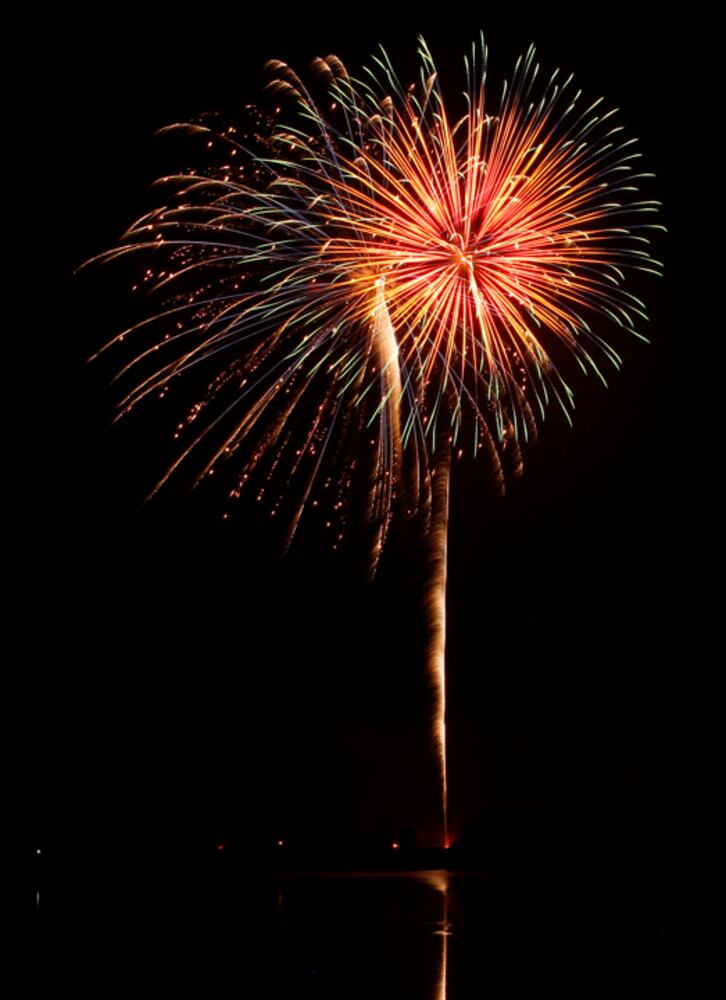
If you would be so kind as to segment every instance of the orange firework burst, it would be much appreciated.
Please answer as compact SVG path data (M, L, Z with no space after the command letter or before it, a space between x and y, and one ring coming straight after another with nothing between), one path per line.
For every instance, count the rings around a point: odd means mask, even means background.
M569 357L604 380L602 362L619 366L619 353L599 332L603 317L630 335L645 317L644 304L623 286L628 269L660 273L648 250L654 202L639 198L638 152L600 100L589 104L558 71L543 79L532 48L520 60L495 109L485 93L487 51L483 40L466 61L468 85L460 115L449 114L429 49L420 41L421 77L418 87L402 88L384 51L357 81L335 56L314 60L325 94L318 100L289 66L274 61L271 88L281 106L272 120L253 112L245 132L202 122L181 126L216 151L221 163L162 181L170 193L166 204L136 222L104 260L148 252L147 284L163 303L152 315L111 342L133 333L147 340L121 374L134 380L120 407L121 415L195 369L210 372L209 385L177 430L189 440L156 489L192 454L204 455L197 481L236 454L242 463L231 497L257 475L258 497L269 496L273 513L288 513L290 541L305 509L326 493L340 539L350 497L365 478L376 568L395 509L426 512L433 547L430 606L430 669L436 695L435 732L441 766L444 827L446 823L444 622L450 448L459 440L492 455L503 480L503 461L520 466L519 441L530 439L550 400L557 401L569 418L573 396L561 370Z

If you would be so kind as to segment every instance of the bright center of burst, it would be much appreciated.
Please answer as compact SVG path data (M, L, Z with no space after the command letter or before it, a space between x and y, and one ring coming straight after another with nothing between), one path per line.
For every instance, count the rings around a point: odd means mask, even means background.
M473 270L473 251L466 243L464 235L458 231L450 235L447 242L450 248L452 260L458 272L459 276L467 279L471 278Z
M455 255L455 258L459 275L468 279L471 277L473 267L473 263L471 255L462 251L458 251Z

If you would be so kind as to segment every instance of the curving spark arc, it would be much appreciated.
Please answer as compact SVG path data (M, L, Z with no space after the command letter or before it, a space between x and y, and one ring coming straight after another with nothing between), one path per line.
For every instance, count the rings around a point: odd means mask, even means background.
M457 113L447 107L432 56L420 39L420 80L403 87L383 49L356 79L334 55L315 60L310 87L284 62L269 63L275 114L248 107L242 125L206 119L162 130L199 146L213 159L206 166L160 179L166 203L138 220L103 260L146 257L146 269L137 284L147 292L150 314L110 342L135 337L140 348L119 374L127 384L118 415L187 381L198 395L177 431L180 454L153 492L194 458L197 484L236 457L231 499L254 480L257 498L287 522L290 543L306 511L321 506L337 546L359 495L371 528L371 570L375 572L395 514L425 517L431 546L429 670L434 690L434 733L440 761L444 838L447 842L445 659L446 548L451 451L466 447L492 457L495 483L521 468L520 445L531 440L552 401L570 418L574 397L565 376L569 359L605 382L605 365L620 366L617 335L643 336L639 326L647 319L643 302L625 287L627 272L661 272L649 249L658 203L640 197L639 151L601 99L589 103L560 70L543 77L533 47L520 59L495 104L487 94L487 49L482 39L465 60L467 87ZM616 337L602 335L605 320Z

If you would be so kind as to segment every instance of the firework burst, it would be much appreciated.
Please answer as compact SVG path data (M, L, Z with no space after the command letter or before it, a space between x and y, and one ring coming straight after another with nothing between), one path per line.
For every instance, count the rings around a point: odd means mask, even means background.
M127 385L119 416L196 372L204 373L206 389L177 428L179 455L153 493L189 458L196 457L196 483L234 456L237 462L232 498L252 479L258 498L285 517L289 544L307 508L327 503L327 523L339 543L355 496L363 495L372 530L371 567L375 571L394 513L423 516L431 538L430 671L435 694L434 730L441 768L444 841L446 832L445 593L449 479L453 447L488 452L501 486L506 468L519 470L521 449L553 400L569 418L574 400L564 373L568 357L604 380L603 364L620 365L616 347L601 335L602 320L640 338L644 304L623 286L628 270L660 273L649 253L650 214L658 205L639 197L638 151L601 100L589 102L557 71L544 78L531 47L493 107L485 91L487 52L483 39L465 61L467 86L459 115L448 112L432 57L421 39L419 83L403 88L383 50L356 80L335 56L315 60L309 88L287 64L270 62L273 116L248 107L244 126L203 121L169 127L206 147L216 164L160 179L165 204L137 221L103 260L145 255L149 314L103 349L134 335L140 348L119 374Z

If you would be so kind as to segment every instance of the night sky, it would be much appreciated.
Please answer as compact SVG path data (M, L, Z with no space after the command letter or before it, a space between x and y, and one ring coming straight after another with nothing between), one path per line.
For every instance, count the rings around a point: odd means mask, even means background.
M124 282L95 272L71 276L82 260L109 247L151 201L147 186L162 167L154 130L207 109L231 110L260 96L263 61L276 56L304 69L314 55L334 52L357 69L381 40L405 79L415 71L416 34L424 32L450 93L464 85L461 56L482 26L489 38L491 79L500 81L532 40L545 67L572 71L586 95L619 107L628 134L640 136L645 168L658 174L645 196L662 199L669 236L658 238L654 254L666 261L665 279L638 279L629 286L649 304L651 345L620 340L626 363L609 385L572 373L577 405L573 431L554 408L503 503L492 499L484 463L461 462L454 471L449 566L449 774L453 833L464 840L501 811L546 811L573 817L675 817L696 821L724 813L720 518L722 310L719 280L707 253L714 219L712 151L701 111L707 60L698 55L708 24L628 14L632 5L605 5L586 24L581 6L541 5L536 16L509 4L446 21L400 13L350 22L341 13L291 16L272 9L258 27L219 7L191 22L178 8L154 15L125 6L96 26L93 45L80 39L89 22L71 13L46 26L42 58L47 80L38 108L35 236L25 318L19 331L33 368L17 423L30 430L21 480L26 526L19 585L25 626L19 669L27 676L31 835L44 843L201 844L219 839L380 842L403 836L422 844L437 839L437 766L428 735L430 695L423 667L422 556L415 534L394 538L375 584L368 584L355 537L345 555L333 554L323 531L312 521L285 560L278 560L280 533L245 499L224 524L219 491L188 492L179 484L145 508L140 501L173 454L167 429L181 413L171 400L108 430L115 400L104 369L83 360L118 329L128 311Z

